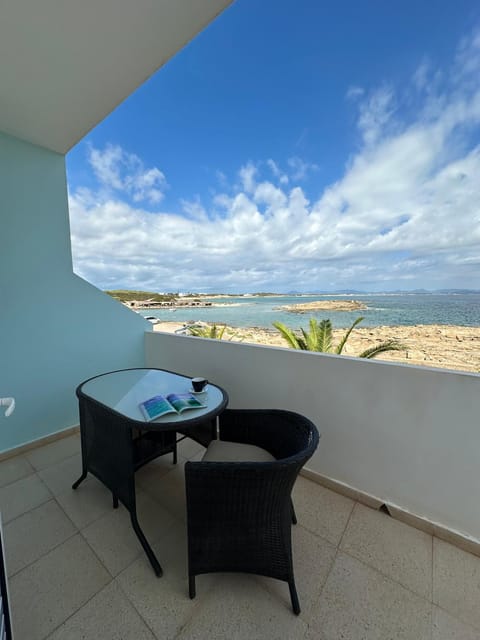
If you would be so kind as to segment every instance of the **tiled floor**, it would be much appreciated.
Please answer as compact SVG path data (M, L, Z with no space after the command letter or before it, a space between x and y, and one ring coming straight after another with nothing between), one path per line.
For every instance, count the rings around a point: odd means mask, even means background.
M164 577L156 578L133 532L125 509L113 510L110 493L92 477L85 481L76 492L69 488L80 472L79 437L72 436L0 464L0 505L5 525L6 550L16 640L190 640L194 639L369 640L480 640L480 559L300 477L293 494L299 523L293 530L296 579L303 612L298 618L291 613L287 585L270 579L241 575L212 575L197 577L197 598L188 599L186 575L183 471L181 461L199 455L200 447L187 440L180 446L180 465L173 467L170 457L160 458L137 473L138 517L164 568Z

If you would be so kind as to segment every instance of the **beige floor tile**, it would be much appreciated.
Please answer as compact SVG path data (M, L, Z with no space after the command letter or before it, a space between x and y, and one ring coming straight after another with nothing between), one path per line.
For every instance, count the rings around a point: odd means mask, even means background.
M321 595L318 606L310 624L311 633L317 630L324 634L326 640L429 640L431 636L431 604L400 585L351 557L339 552Z
M75 490L67 488L65 492L57 495L56 499L68 516L80 530L113 509L111 492L93 476L89 475L85 481Z
M189 438L184 439L177 446L178 454L186 459L190 459L197 455L201 452L202 454L206 451L205 447L204 447L195 441Z
M204 601L178 636L178 640L204 640L208 638L227 638L231 640L290 640L303 639L307 630L307 624L292 612L291 608L262 587L254 577L243 574L215 574L215 583Z
M186 534L186 527L184 522L177 519L169 512L156 500L141 489L137 489L136 494L137 515L141 526L146 535L153 544L167 533L174 524L179 525Z
M454 616L462 621L471 625L480 631L480 558L473 555L437 538L434 538L433 573L433 601Z
M172 582L181 585L182 594L187 585L188 568L187 549L187 530L184 522L176 520L174 523L152 546L163 567L165 575L167 575ZM207 578L204 582L209 582Z
M48 487L53 495L58 495L70 490L74 482L80 477L82 469L81 454L77 454L38 472L39 476Z
M81 531L82 535L111 574L114 577L131 564L144 551L132 527L129 514L121 505L118 509L110 511Z
M432 640L479 640L480 636L479 632L472 627L465 625L438 607L434 606L433 609L433 631Z
M334 560L336 548L325 540L313 534L298 524L292 528L292 544L295 580L301 609L301 618L308 619L324 585ZM288 607L291 606L289 590L287 583L272 579L260 577L258 578L265 587Z
M113 576L117 575L127 567L140 555L145 553L132 527L129 513L121 504L118 509L113 509L83 530L82 534L95 552ZM175 524L173 516L147 495L137 492L137 514L140 526L151 546Z
M157 482L148 484L142 482L141 486L143 490L164 507L175 517L184 521L186 520L185 491L184 466L179 464L173 470L159 478Z
M354 505L353 501L302 477L298 477L293 492L293 501L298 521L303 527L324 538L334 545L338 545Z
M80 453L81 449L80 438L79 434L74 434L33 450L26 453L25 456L33 467L37 470L44 469L63 460L76 454Z
M162 456L154 460L138 470L135 475L135 482L137 487L145 487L147 488L158 481L161 477L178 467L172 463L172 457L170 454ZM179 455L177 464L181 466L185 459Z
M411 527L383 513L360 504L356 504L341 543L341 549L345 551L428 600L432 600L432 536Z
M303 639L304 640L327 640L327 637L318 629L311 627L309 627Z
M2 516L2 520L4 524L28 511L51 499L52 495L46 486L35 473L19 480L0 489L0 503Z
M155 640L155 638L116 583L112 582L107 586L51 635L48 640Z
M24 456L20 455L0 462L0 487L7 485L34 473L35 470Z
M80 535L76 535L14 576L10 580L10 592L12 604L12 614L15 631L15 640L39 640L44 638L61 624L107 584L111 578Z
M5 550L9 575L13 575L45 554L75 534L77 530L55 501L51 500L17 518L5 526L4 532L5 536Z
M155 544L153 548L162 566L164 574L160 579L156 577L146 557L141 556L116 578L118 582L139 613L153 631L157 638L164 640L175 638L179 631L196 612L204 601L211 583L207 577L201 577L198 583L198 597L192 601L188 596L188 587L186 555L186 539L183 525L174 525L167 535Z

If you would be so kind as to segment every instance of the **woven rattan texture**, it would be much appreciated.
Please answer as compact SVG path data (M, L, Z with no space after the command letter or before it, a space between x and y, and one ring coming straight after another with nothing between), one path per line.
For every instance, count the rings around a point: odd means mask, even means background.
M296 413L279 410L226 410L220 417L220 438L225 440L256 445L269 451L277 460L270 462L187 462L185 466L188 528L189 573L191 580L197 574L221 571L237 571L259 574L286 581L295 589L293 573L291 543L292 509L291 494L295 480L300 470L316 449L319 437L316 427L310 420Z
M127 506L135 500L133 476L135 470L158 456L176 451L176 432L172 430L166 431L153 431L132 429L132 421L98 402L84 396L79 393L83 466L100 480Z

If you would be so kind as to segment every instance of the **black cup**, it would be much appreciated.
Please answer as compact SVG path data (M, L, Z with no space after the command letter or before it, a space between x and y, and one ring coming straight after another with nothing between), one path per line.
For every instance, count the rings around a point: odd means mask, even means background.
M192 386L194 391L197 392L202 392L208 383L208 379L201 377L194 377L196 378L192 378Z

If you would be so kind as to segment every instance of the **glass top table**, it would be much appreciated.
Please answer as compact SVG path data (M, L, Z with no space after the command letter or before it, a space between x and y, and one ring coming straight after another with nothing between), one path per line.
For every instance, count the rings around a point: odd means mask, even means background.
M82 394L107 406L131 420L140 422L142 427L145 428L145 420L139 408L140 403L156 395L167 395L171 393L185 393L192 392L191 379L182 375L159 369L127 369L97 376L81 384L79 388ZM212 384L208 384L204 392L195 395L206 407L188 411L179 415L168 414L148 423L150 429L158 425L181 423L183 429L192 421L205 420L212 412L216 414L220 408L224 409L226 396L222 389Z
M113 507L117 508L120 501L129 510L133 528L147 555L156 574L161 577L162 569L139 525L136 512L135 483L135 471L157 457L169 453L173 453L173 462L177 463L177 433L193 438L205 445L216 436L216 419L228 404L228 395L220 386L209 383L204 392L196 395L206 407L186 411L181 414L168 414L147 423L138 405L156 395L167 395L171 393L188 393L191 389L191 377L160 369L134 368L105 373L86 380L77 387L76 392L79 402L81 443L82 449L82 474L71 488L76 489L87 476L88 472L92 473L112 492Z

